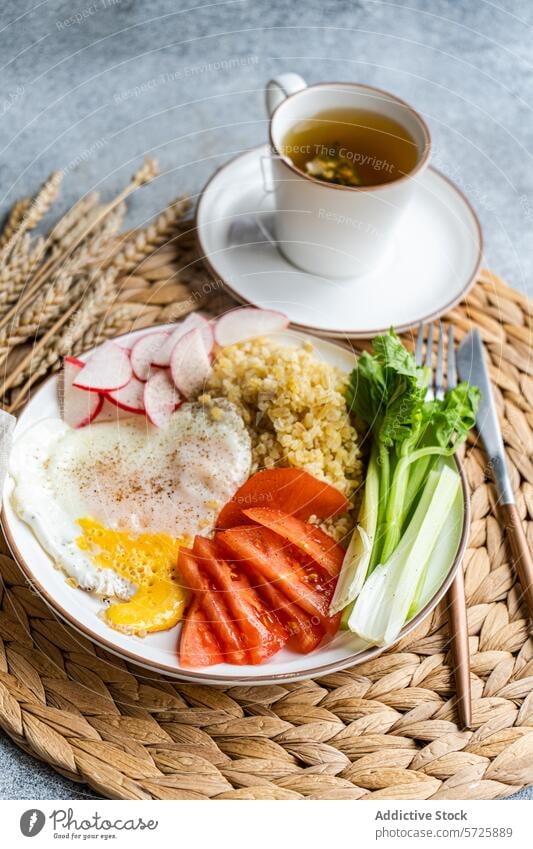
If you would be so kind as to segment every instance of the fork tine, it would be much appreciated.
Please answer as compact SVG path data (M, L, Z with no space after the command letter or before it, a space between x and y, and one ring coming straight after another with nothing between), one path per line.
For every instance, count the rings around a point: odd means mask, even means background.
M447 367L448 389L450 390L455 388L457 384L457 376L455 355L454 336L454 326L451 322L448 328L448 358L447 356L448 363Z
M444 330L441 322L439 320L438 329L438 338L437 361L435 377L435 396L437 400L443 400L445 392L444 377Z
M417 366L421 366L423 361L423 355L424 333L424 324L421 322L418 329L418 333L415 351L415 362Z
M431 370L431 376L428 384L428 388L426 397L429 401L434 397L435 389L435 375L433 369L433 342L434 326L432 321L428 327L428 332L426 344L425 365Z
M425 365L431 369L432 369L433 340L433 335L434 327L433 322L430 322L428 329L428 333L426 347Z

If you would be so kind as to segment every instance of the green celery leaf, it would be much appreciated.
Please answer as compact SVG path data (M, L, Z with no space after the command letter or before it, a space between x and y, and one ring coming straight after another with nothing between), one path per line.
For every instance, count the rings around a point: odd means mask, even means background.
M456 447L464 441L468 433L475 425L481 394L478 388L467 383L461 383L453 389L447 392L442 402L435 402L432 406L432 423L438 445L445 447L452 443Z
M406 440L415 441L423 416L424 401L429 378L429 369L416 365L413 355L407 351L392 328L388 334L376 337L373 341L373 354L363 353L351 375L347 393L348 406L367 424L372 428L380 442L388 447L402 443Z

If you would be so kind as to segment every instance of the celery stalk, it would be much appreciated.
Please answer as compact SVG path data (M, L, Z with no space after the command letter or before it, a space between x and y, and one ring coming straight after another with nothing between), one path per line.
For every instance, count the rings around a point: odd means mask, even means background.
M464 506L462 492L459 487L452 509L450 518L452 522L449 532L433 551L428 567L425 571L410 609L408 616L408 620L427 604L442 584L456 555L460 540L463 518L463 510Z
M397 638L407 618L420 581L425 573L433 550L444 525L460 486L460 476L447 465L439 471L430 472L415 512L397 547L386 563L379 564L366 581L355 603L348 622L349 629L368 641L378 645L390 644Z
M357 526L354 530L344 558L334 594L329 609L329 614L334 615L351 604L358 595L364 583L368 570L378 521L379 499L379 472L375 449L370 458L367 474L363 499L359 513Z

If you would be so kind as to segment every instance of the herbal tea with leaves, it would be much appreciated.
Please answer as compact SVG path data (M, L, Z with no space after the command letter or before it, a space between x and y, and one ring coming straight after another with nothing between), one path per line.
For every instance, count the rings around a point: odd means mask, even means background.
M339 185L354 187L373 186L391 182L411 172L417 163L418 155L417 147L410 133L398 122L382 114L368 110L339 108L326 110L295 124L283 140L282 151L301 172L316 179Z

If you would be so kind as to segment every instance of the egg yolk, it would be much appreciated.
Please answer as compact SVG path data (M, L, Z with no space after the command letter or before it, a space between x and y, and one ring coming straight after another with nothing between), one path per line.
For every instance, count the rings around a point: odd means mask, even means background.
M187 541L164 534L147 533L135 534L125 531L108 528L91 518L85 517L77 521L83 533L75 540L79 548L89 553L97 566L113 570L136 587L136 592L127 600L111 604L104 613L104 618L111 626L129 633L141 634L171 628L182 618L188 599L187 591L179 585L176 567L179 548Z
M140 635L146 633L165 630L174 626L182 618L187 602L187 594L175 581L156 579L147 586L141 586L128 601L111 604L105 612L104 617L107 622L117 629Z

